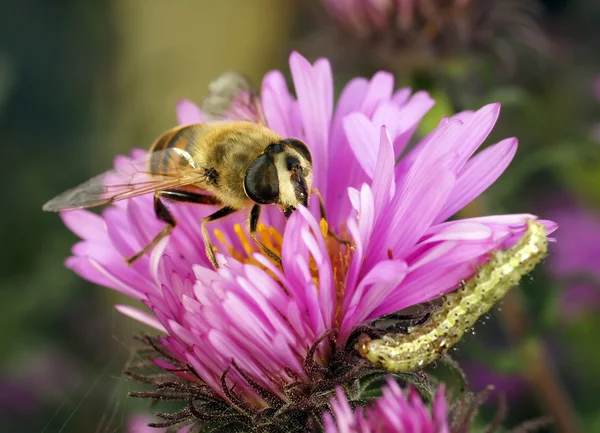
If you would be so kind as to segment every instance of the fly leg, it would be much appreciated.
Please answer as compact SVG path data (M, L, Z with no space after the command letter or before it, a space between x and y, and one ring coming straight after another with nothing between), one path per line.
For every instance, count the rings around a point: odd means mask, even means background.
M154 209L156 217L167 224L156 236L153 240L149 243L140 251L134 255L125 259L128 265L132 264L138 259L153 249L159 241L170 234L176 225L177 222L169 210L160 198L170 201L174 201L210 205L217 205L222 203L215 197L186 191L176 190L160 190L154 192ZM204 240L208 255L208 245L210 245L212 250L212 246L209 238L205 236ZM211 259L214 265L216 262ZM211 255L214 257L214 253Z
M217 211L201 220L201 229L207 255L216 270L219 268L211 241L206 226L208 222L214 221L227 216L239 210L229 207L223 207Z
M250 214L249 227L249 233L254 242L258 245L262 252L279 265L281 265L282 261L280 257L261 242L257 239L257 228L261 210L260 205L256 204L252 207Z
M321 218L327 222L326 210L323 198L318 189L314 188L310 191L319 199L319 203ZM328 235L333 237L336 241L345 245L351 245L351 242L343 239L330 230L328 228Z

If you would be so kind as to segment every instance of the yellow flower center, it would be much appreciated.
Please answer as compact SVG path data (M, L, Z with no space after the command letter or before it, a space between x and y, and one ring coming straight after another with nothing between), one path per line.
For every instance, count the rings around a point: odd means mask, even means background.
M345 283L346 277L350 264L354 248L349 241L350 236L345 227L341 227L341 235L336 235L331 232L326 219L321 219L319 225L320 231L325 241L333 272L333 278L335 286L338 309L336 313L336 325L340 318L340 310L346 288ZM228 252L230 256L242 263L255 265L264 269L265 268L252 256L260 250L240 224L234 225L234 231L243 249L236 248L220 229L215 229L214 233L223 250ZM283 237L274 227L269 227L260 223L257 228L257 239L271 251L281 257L282 253ZM319 278L317 265L311 256L309 264L314 284L319 288ZM272 277L276 278L270 271Z

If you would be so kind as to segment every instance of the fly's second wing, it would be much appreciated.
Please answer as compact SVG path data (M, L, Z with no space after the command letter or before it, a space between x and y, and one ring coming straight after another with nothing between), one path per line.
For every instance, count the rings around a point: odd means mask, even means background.
M202 109L208 121L231 120L237 120L248 121L264 125L266 125L258 91L252 82L245 76L241 74L233 72L227 72L222 74L209 84L209 92L203 103Z

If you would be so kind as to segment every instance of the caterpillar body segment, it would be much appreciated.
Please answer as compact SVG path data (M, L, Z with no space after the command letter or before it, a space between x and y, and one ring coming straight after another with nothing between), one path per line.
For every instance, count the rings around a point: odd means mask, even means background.
M378 339L371 340L365 333L359 337L357 348L360 354L373 363L393 372L410 371L425 367L458 342L466 331L471 329L481 315L490 310L497 302L544 258L547 252L547 237L545 227L537 221L529 220L526 232L516 244L506 250L491 253L491 259L479 268L475 275L461 285L459 289L444 296L441 308L433 313L426 324L409 328L406 334L389 333Z

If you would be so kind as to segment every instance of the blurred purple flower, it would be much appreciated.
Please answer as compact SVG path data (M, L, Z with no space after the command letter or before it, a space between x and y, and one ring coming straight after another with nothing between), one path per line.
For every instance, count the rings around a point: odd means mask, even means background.
M500 104L491 104L475 112L463 112L441 121L439 126L395 164L405 150L421 118L434 103L426 92L411 93L407 88L394 91L393 75L380 71L370 80L355 77L344 89L334 110L333 79L329 61L321 59L312 64L295 52L289 59L296 97L291 96L282 73L276 70L265 75L260 98L269 127L283 136L301 138L311 147L314 165L314 185L324 196L328 217L328 228L354 245L346 246L328 235L324 222L319 222L318 200L312 199L309 209L300 207L286 223L279 209L266 207L259 232L260 240L282 256L283 268L279 268L261 254L249 240L243 212L212 224L220 269L214 271L205 254L198 220L215 210L200 206L172 206L179 226L150 253L128 267L123 259L139 251L162 227L153 214L152 197L144 196L115 203L100 216L84 210L61 214L66 225L84 240L75 245L66 265L87 280L115 289L147 305L152 314L127 306L117 306L121 312L166 334L160 341L180 364L192 369L175 373L192 383L206 384L225 399L233 386L240 403L257 411L267 405L264 394L257 393L258 386L286 402L286 386L310 381L303 364L310 348L320 337L335 329L337 350L343 350L350 334L357 326L391 312L434 299L457 288L461 280L472 276L477 265L486 261L491 250L511 246L525 230L527 219L537 218L531 214L501 215L444 222L483 192L501 175L516 153L517 139L508 138L473 155L491 131L499 114ZM203 113L187 100L178 106L178 118L181 123L202 122ZM324 341L313 356L317 364L326 367L333 352ZM146 154L136 149L130 157L116 157L116 168ZM172 363L156 360L157 365L169 371L177 370ZM549 233L556 225L546 222Z
M548 57L552 52L551 44L539 25L541 8L536 0L375 0L321 0L334 25L344 32L343 38L336 39L334 46L337 50L346 48L345 59L352 58L356 52L355 61L369 62L403 74L425 68L437 70L443 68L448 57L459 59L470 53L482 52L495 54L502 65L512 69L518 67L523 54ZM332 32L324 32L319 50L323 50L322 41ZM357 49L356 42L362 45Z
M60 401L65 398L67 391L75 386L80 379L79 372L75 369L71 360L58 351L45 349L29 354L27 361L18 365L18 370L2 374L0 378L0 414L26 414L38 411L45 403Z
M597 102L600 103L600 76L599 76L594 80L593 87L593 94Z
M334 19L335 19L345 28L362 37L366 37L374 33L378 33L386 31L389 27L391 21L390 17L394 8L394 0L324 0L324 4ZM414 8L413 0L404 1L400 0L398 3L401 9L410 11ZM405 17L408 14L398 14Z
M556 243L548 260L548 269L555 276L569 281L561 294L560 307L561 313L565 319L570 319L586 311L594 311L600 309L600 241L600 215L573 204L565 204L548 212L551 216L561 227Z
M345 395L341 389L337 389L337 398L332 400L331 405L335 417L326 412L324 419L325 433L449 433L447 406L444 394L444 384L440 386L435 398L431 412L424 404L417 392L411 388L406 396L394 380L389 379L386 386L382 390L382 395L372 407L352 409Z
M469 380L471 390L474 392L484 391L490 384L494 386L494 393L504 394L507 400L511 402L515 402L521 399L527 390L528 385L525 379L520 375L512 373L505 373L497 371L481 363L474 363L463 367Z

